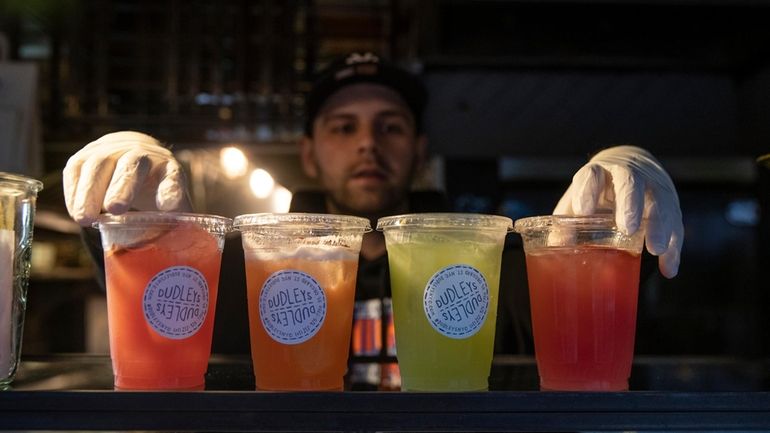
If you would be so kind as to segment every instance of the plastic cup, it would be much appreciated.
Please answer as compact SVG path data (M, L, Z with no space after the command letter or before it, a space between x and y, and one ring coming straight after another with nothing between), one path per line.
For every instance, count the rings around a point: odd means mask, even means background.
M251 349L257 390L342 390L343 378L346 371L352 325L358 260L363 234L371 230L368 219L349 216L318 214L290 213L286 214L252 214L235 217L234 226L241 231L245 258Z
M487 389L493 351L502 252L506 234L511 228L512 222L509 218L489 215L444 213L440 214L412 214L381 218L376 227L384 233L389 262L395 326L397 355L402 378L402 391L470 391Z
M565 391L627 391L633 355L640 269L640 259L644 236L644 226L630 237L617 230L612 214L581 217L569 216L541 216L516 220L515 231L521 234L525 250L536 358L541 389Z
M41 182L31 178L15 174L0 172L0 389L7 389L14 378L20 357L27 293L33 231L33 224L37 194L44 187Z
M231 220L223 217L183 213L151 212L130 212L120 215L102 215L94 225L100 229L104 254L106 280L110 347L116 389L175 390L201 390L205 385L204 377L210 355L222 251L225 234L231 229Z

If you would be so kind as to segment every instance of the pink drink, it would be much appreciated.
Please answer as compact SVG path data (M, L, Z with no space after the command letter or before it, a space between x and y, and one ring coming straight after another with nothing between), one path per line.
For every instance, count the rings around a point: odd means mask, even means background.
M640 254L608 247L574 246L568 247L538 249L527 252L526 256L536 354L542 389L611 391L627 389L633 355L640 266Z

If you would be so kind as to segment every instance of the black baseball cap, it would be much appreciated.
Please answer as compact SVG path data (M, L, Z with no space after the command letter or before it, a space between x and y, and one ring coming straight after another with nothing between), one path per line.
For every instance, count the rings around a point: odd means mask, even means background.
M345 86L358 83L367 83L380 84L393 90L401 96L413 114L417 131L421 131L423 111L427 102L427 91L423 82L418 76L384 61L374 54L368 52L363 54L354 53L337 59L330 64L315 83L308 96L305 128L305 132L308 136L312 135L313 123L327 99L338 90Z

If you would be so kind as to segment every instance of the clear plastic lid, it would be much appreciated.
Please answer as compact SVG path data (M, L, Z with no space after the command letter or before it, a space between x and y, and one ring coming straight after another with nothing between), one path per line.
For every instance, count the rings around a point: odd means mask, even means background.
M368 219L359 217L345 215L302 213L258 213L237 216L234 220L235 228L242 231L255 230L281 230L294 231L300 229L312 229L328 231L356 231L364 233L372 230Z
M571 228L583 230L616 230L615 218L613 214L596 214L585 216L553 215L529 217L516 220L514 227L514 231L518 233L527 233L535 231L551 230L553 228Z
M411 229L418 228L422 230L427 229L440 229L467 230L503 230L509 233L512 229L512 220L508 217L493 215L465 213L418 213L414 214L408 214L385 217L378 220L377 226L377 230L404 229Z
M121 227L132 228L168 226L173 226L183 222L193 223L214 234L226 234L232 230L232 220L229 218L213 215L189 213L154 211L132 211L119 215L107 214L103 214L98 217L97 221L93 223L93 228L114 228Z
M514 225L514 230L521 235L525 251L531 252L546 248L554 248L588 246L597 246L628 250L639 253L643 245L647 220L643 220L638 230L632 234L627 234L617 228L614 214L596 214L598 215L580 216L553 215L529 217L517 220Z
M4 172L0 172L0 188L9 188L17 190L25 190L30 193L36 194L43 189L43 184L41 181L25 176L17 174Z

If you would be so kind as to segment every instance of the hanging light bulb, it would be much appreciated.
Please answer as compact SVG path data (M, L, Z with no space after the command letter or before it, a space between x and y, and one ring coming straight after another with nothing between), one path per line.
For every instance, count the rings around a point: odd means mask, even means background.
M244 153L236 147L231 146L223 148L220 152L220 163L226 177L232 179L240 177L246 174L249 162Z
M290 206L292 198L292 193L286 188L282 186L278 186L273 190L272 200L272 204L273 212L280 213L284 213L289 211Z
M275 184L274 180L270 173L263 169L257 169L251 172L249 185L254 195L258 198L263 199L269 197L273 191Z

